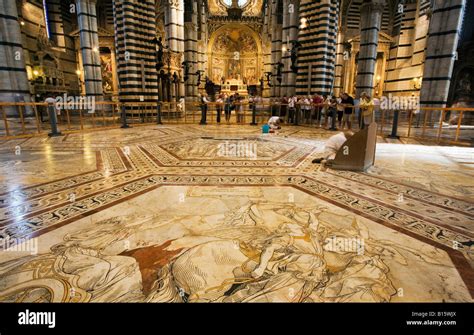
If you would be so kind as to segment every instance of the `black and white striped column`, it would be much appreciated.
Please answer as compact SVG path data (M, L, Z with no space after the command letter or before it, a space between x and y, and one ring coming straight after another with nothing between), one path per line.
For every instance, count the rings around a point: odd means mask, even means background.
M82 58L82 64L84 73L85 93L90 96L102 96L103 92L102 87L102 79L100 58L98 32L97 29L96 0L76 0L77 11L77 15L80 37L80 46Z
M284 65L283 72L283 79L280 94L290 96L296 94L296 73L293 72L291 68L291 60L290 51L292 47L292 42L296 42L298 40L299 20L299 1L291 0L285 0L283 7L283 17L282 40L282 46L286 51L282 55L282 61Z
M165 13L165 25L167 41L169 49L172 53L178 53L183 54L184 52L184 0L174 0L166 2ZM173 92L174 98L183 94L184 94L184 82L181 81L179 85L179 92Z
M270 27L271 18L270 5L267 3L265 3L263 12L264 14L264 19L262 39L263 45L263 55L264 63L263 72L272 72L272 54L271 41L272 43ZM264 88L261 93L263 97L270 97L271 92L264 75L262 73L262 77L264 80Z
M184 58L187 63L189 68L188 79L185 83L185 91L186 93L185 98L188 100L196 100L198 95L197 88L195 84L196 78L196 72L198 68L198 53L197 46L198 32L197 34L198 26L198 5L197 1L190 0L186 0L185 3L184 23L185 27L184 52Z
M458 46L460 31L462 27L463 15L466 4L466 0L436 0L434 6L429 28L425 61L423 82L422 85L420 103L425 106L446 107L447 101L455 59L455 54Z
M385 5L385 0L364 0L361 6L360 12L361 14L361 29L360 48L357 67L356 90L356 96L359 97L362 92L366 92L373 97L374 85L374 77L377 58L377 51L379 34L381 27L383 10Z
M65 48L65 43L64 25L62 17L62 8L60 0L50 0L47 2L49 19L48 20L51 38L53 39L57 47Z
M15 0L2 0L0 3L0 101L4 102L25 101L30 101L30 94L25 64L24 53L22 45L20 25L18 19L17 9ZM10 114L16 114L15 110L6 110Z
M318 92L324 94L330 94L333 88L335 71L336 45L337 40L339 9L339 1L329 0L322 0L317 2L310 0L302 0L299 9L301 25L298 38L302 46L298 55L298 67L297 94L302 95L306 95Z
M273 0L271 4L271 36L272 40L271 49L271 71L273 75L276 75L277 71L276 69L277 65L282 59L282 34L283 12L283 0ZM272 86L271 91L271 97L279 97L284 95L280 92L281 90L281 86L279 82L274 78L273 78L271 82Z
M192 72L199 70L207 72L208 70L207 48L209 35L208 32L208 19L207 21L209 11L207 7L207 1L203 0L198 0L198 41L197 45L198 57L197 59L198 63L198 68ZM201 78L204 79L204 77Z
M338 96L342 93L343 89L343 85L344 63L344 35L341 28L337 34L336 53L336 62L335 67L334 84L333 91L334 95Z
M155 6L155 0L114 0L114 18L116 53L121 102L154 102L158 100L158 87L156 67L156 44L153 42L156 37Z

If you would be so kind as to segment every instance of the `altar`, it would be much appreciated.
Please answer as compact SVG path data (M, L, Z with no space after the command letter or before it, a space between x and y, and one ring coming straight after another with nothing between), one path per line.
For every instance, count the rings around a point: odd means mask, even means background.
M248 95L248 85L244 84L242 80L238 79L229 79L224 81L224 82L221 86L221 93L224 93L228 95L239 93L239 95L246 96Z

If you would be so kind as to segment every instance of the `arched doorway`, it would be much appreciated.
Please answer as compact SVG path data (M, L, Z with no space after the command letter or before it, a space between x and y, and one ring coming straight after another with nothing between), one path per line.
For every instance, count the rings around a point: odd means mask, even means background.
M238 92L246 95L249 86L258 86L263 73L263 60L261 40L257 33L247 26L240 24L228 24L215 31L211 36L208 48L208 70L209 78L216 84L221 86L223 92L227 93Z

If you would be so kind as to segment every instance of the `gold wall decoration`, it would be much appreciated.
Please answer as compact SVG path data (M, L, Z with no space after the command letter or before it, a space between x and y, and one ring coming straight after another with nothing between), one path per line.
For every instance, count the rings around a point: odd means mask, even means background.
M216 83L224 83L230 80L237 80L246 85L257 85L263 70L262 43L259 35L249 27L243 24L229 24L223 26L215 31L211 36L208 49L209 63L209 77Z

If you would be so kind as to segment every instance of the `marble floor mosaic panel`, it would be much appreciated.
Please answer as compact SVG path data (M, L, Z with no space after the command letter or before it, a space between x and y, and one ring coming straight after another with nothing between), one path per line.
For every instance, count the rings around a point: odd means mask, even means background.
M376 164L365 173L325 170L310 162L323 150L324 142L332 133L322 130L288 126L278 135L260 135L258 128L247 126L147 126L128 129L76 134L53 138L14 139L0 143L0 250L0 301L32 301L95 302L99 301L180 302L239 302L288 301L295 302L472 301L474 295L474 148L428 146L417 143L387 143L379 138Z

